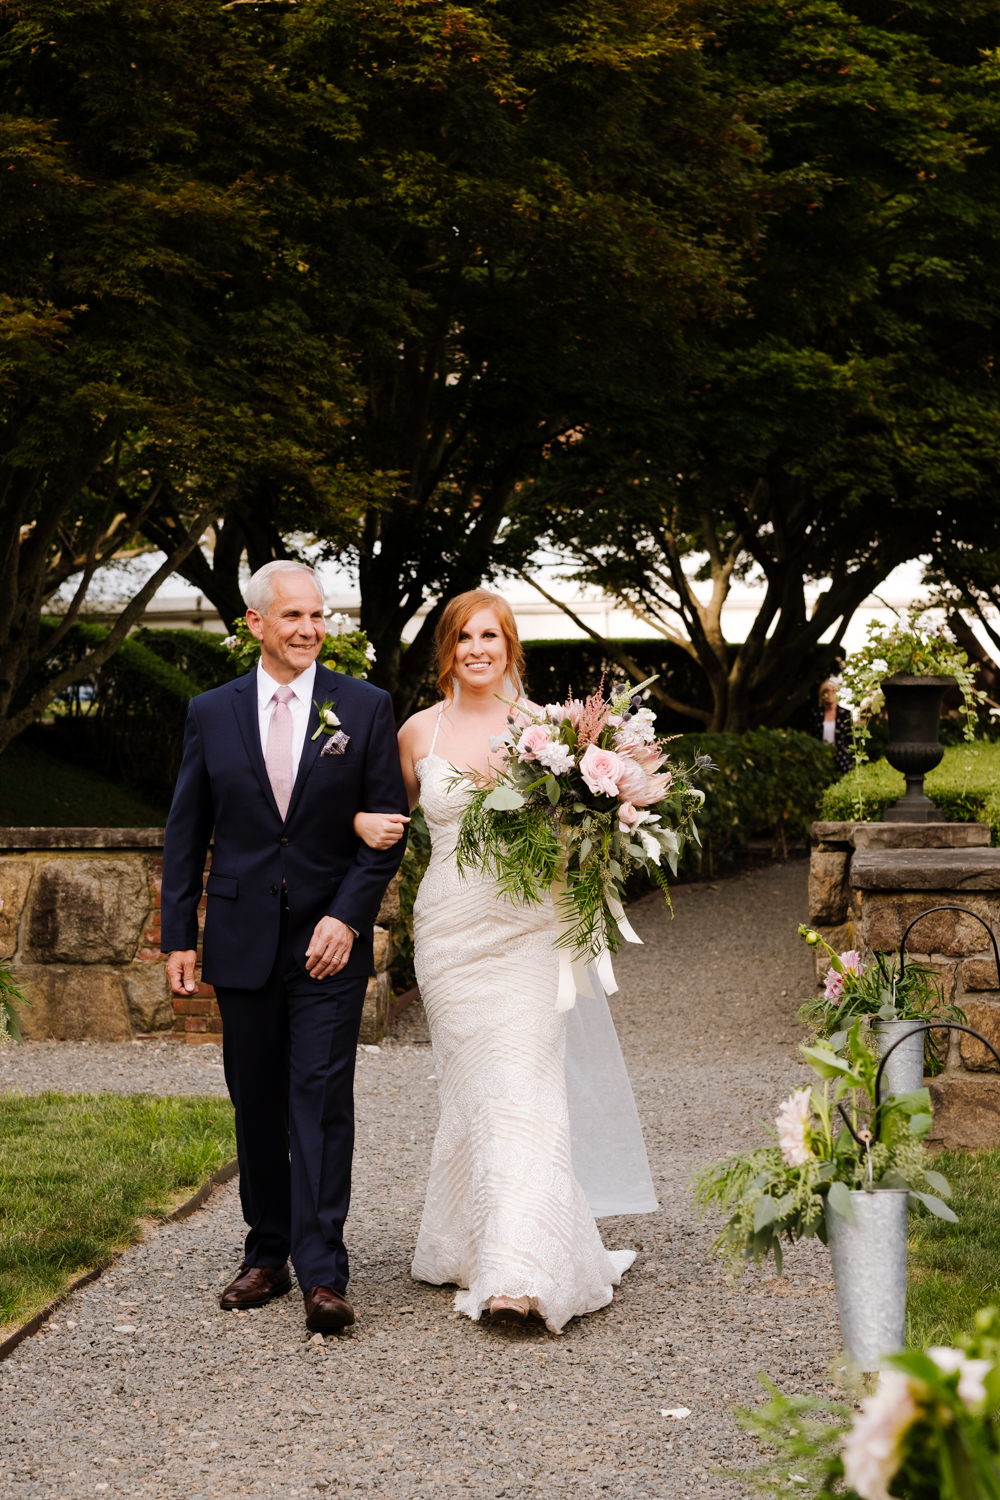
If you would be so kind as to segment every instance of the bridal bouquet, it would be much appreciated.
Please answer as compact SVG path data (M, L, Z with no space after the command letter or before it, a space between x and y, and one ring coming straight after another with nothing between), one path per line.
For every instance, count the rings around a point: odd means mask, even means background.
M572 698L534 713L521 704L510 704L528 724L522 728L511 714L507 734L490 740L493 752L506 751L506 761L491 787L479 787L471 797L459 831L458 867L474 866L495 877L504 895L513 901L538 903L551 888L561 926L558 1009L570 1009L577 993L590 993L585 964L593 959L606 992L617 989L609 960L620 938L640 942L625 917L622 901L624 881L633 870L644 869L667 891L663 859L675 874L685 838L699 842L694 817L705 796L691 785L692 770L712 767L708 756L698 757L692 769L671 765L655 732L655 714L642 703L641 692L653 678L635 688L621 688L605 698L602 686L584 701Z

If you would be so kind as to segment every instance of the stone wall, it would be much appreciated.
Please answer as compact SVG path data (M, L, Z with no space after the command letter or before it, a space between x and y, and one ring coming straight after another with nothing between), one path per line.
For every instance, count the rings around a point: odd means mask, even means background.
M164 957L159 950L163 829L0 828L0 958L30 1003L18 1014L22 1033L27 1039L126 1041L138 1036L161 1033L185 1043L220 1043L222 1027L213 987L199 983L193 997L172 998L166 982ZM398 918L398 891L395 881L384 898L375 933L376 976L368 982L361 1042L381 1041L392 996L388 968L392 955L392 925ZM198 921L205 921L203 896Z
M988 929L1000 939L1000 849L989 848L989 827L977 824L819 824L812 829L816 842L810 866L810 920L837 951L856 947L865 962L874 962L874 953L896 950L908 925L923 912L951 904L967 910L934 912L916 926L907 941L906 955L937 971L944 1001L962 1007L969 1025L984 1035L1000 1050L1000 983ZM934 1108L931 1142L948 1147L1000 1146L1000 1071L988 1050L971 1037L953 1032L943 1073L928 1081ZM830 961L817 956L817 984L822 983Z

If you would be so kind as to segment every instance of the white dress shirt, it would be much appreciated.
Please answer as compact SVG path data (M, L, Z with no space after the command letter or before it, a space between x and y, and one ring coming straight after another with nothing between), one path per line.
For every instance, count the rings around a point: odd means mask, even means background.
M294 695L287 701L292 717L292 783L294 783L305 742L309 713L315 693L316 663L314 662L288 685ZM268 731L276 701L273 695L280 685L258 664L257 681L258 720L262 752L266 756Z

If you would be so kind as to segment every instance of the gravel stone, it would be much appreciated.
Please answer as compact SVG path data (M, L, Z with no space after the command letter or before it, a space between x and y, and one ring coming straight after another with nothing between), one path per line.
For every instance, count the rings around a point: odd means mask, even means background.
M640 1500L743 1495L746 1488L719 1471L754 1463L755 1448L732 1421L732 1407L763 1398L755 1374L763 1369L785 1390L829 1391L839 1342L829 1258L815 1241L788 1251L784 1281L750 1267L737 1281L706 1254L717 1225L693 1215L687 1181L697 1165L765 1139L761 1123L802 1075L796 1005L812 989L811 956L794 931L806 914L806 864L799 861L677 894L673 922L659 903L638 903L629 915L646 946L625 948L614 961L621 988L612 1005L634 1086L662 1208L658 1214L601 1221L606 1244L640 1251L610 1306L552 1337L540 1324L495 1329L453 1313L453 1291L413 1282L408 1274L437 1116L433 1061L417 1008L379 1053L358 1052L356 1192L348 1229L358 1326L324 1340L309 1338L298 1292L249 1314L221 1313L215 1299L240 1260L243 1230L235 1182L184 1223L153 1228L106 1276L75 1294L47 1326L0 1366L0 1494L20 1497L161 1496L222 1500L242 1495L416 1497L630 1496ZM61 1044L9 1048L0 1061L4 1089L178 1093L225 1092L214 1047ZM660 1413L690 1407L679 1422Z

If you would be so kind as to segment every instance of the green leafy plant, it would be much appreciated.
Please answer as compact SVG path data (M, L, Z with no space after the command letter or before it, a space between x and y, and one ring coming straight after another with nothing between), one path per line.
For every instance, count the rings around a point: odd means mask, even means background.
M29 1003L21 990L14 984L9 972L4 966L0 965L0 1048L6 1045L10 1037L20 1043L23 1039L20 1032L17 1006L28 1006Z
M976 1312L973 1333L958 1337L956 1345L915 1348L887 1358L876 1391L861 1402L860 1410L818 1398L783 1395L770 1381L763 1381L772 1399L754 1410L737 1410L737 1422L771 1451L764 1463L737 1476L760 1494L776 1495L795 1490L819 1500L887 1500L890 1494L902 1500L1000 1500L1000 1309L990 1306Z
M977 706L986 695L974 687L974 671L969 667L967 654L957 644L943 636L920 631L919 622L924 610L915 606L909 612L906 623L898 622L890 626L874 620L868 626L868 642L848 657L842 672L841 702L852 710L852 748L856 768L866 760L866 742L871 738L870 721L884 706L883 680L898 675L921 676L951 676L955 678L963 697L966 718L965 739L971 742L975 736Z
M343 625L351 623L348 615L332 615L330 623L338 627L338 631L328 631L318 659L330 669L355 678L366 679L370 668L375 659L375 650L368 640L367 634L361 629L342 629ZM253 636L245 619L241 618L236 621L233 634L224 641L240 676L255 668L260 657L260 642Z
M825 947L831 961L822 996L807 998L800 1010L800 1018L837 1052L844 1044L856 1019L951 1021L966 1025L966 1016L960 1007L944 1003L936 971L911 959L902 964L898 955L876 955L876 962L866 966L855 949L838 954L815 930L800 924L798 931L810 947ZM934 1044L935 1033L925 1033L925 1055L932 1074L941 1070L943 1047Z
M924 1141L932 1121L928 1090L922 1089L888 1098L878 1108L878 1140L874 1138L876 1060L863 1042L860 1019L850 1030L841 1057L826 1042L799 1049L822 1083L797 1089L781 1103L775 1124L778 1144L709 1164L695 1179L695 1199L704 1209L713 1206L731 1209L731 1216L712 1248L718 1253L758 1260L773 1254L778 1272L782 1270L782 1238L789 1243L814 1235L826 1244L825 1205L852 1221L851 1189L908 1189L912 1202L945 1219L956 1217L941 1199L951 1195L946 1179L930 1167Z

